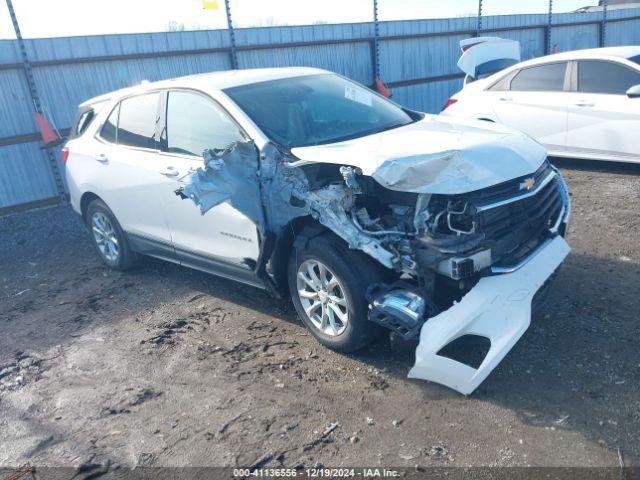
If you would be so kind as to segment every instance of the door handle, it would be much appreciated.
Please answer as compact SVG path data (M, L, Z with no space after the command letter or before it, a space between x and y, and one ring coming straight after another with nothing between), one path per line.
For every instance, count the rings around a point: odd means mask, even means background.
M596 105L592 103L580 102L578 103L576 103L575 106L582 107L593 107Z
M104 164L108 163L108 157L104 154L100 154L95 157L95 160L99 162Z
M178 170L177 171L174 167L170 166L169 166L159 172L161 174L168 177L174 177L180 174Z
M505 102L509 102L513 101L513 98L507 97L503 97L499 98L499 100Z

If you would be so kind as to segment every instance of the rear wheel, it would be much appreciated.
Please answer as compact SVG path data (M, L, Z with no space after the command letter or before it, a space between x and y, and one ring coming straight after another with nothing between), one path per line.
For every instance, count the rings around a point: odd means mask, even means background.
M338 238L331 234L326 234L310 240L306 248L292 252L288 270L288 279L292 300L298 314L309 331L320 343L334 350L346 353L362 348L373 340L384 330L368 320L368 306L365 296L367 287L372 283L383 281L386 275L384 269L362 253L351 250Z
M135 253L131 251L127 238L115 217L111 211L104 202L98 199L94 199L88 206L85 213L85 221L91 235L95 248L104 264L109 267L118 270L126 270L130 268L134 265L136 258Z

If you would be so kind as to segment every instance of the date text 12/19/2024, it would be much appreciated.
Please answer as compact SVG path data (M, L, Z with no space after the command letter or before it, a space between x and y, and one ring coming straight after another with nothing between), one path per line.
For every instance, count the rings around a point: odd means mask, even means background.
M245 469L240 468L232 470L235 478L267 477L302 478L395 478L401 475L398 470L381 468L307 468L298 470L291 468L285 468Z

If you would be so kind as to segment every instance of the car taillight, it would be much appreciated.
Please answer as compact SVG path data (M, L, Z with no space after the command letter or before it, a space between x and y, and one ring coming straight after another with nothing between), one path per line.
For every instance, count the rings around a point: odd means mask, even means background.
M457 102L458 100L453 98L449 98L444 105L442 109L443 112L445 110L449 107Z
M67 147L63 147L61 150L61 154L62 164L65 165L66 165L68 158L69 154L69 150Z

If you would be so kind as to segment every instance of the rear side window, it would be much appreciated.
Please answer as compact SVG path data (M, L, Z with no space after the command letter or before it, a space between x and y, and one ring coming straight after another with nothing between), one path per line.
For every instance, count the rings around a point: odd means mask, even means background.
M619 94L624 95L629 88L640 83L640 74L625 66L611 62L597 61L578 61L578 91L586 93L613 94Z
M511 82L514 76L520 72L514 71L507 74L487 89L493 91L508 91L510 88Z
M511 80L510 90L515 91L563 91L564 87L565 75L567 63L556 63L541 65L523 69Z
M156 92L124 99L120 104L120 108L117 133L117 144L122 145L153 149L157 148L156 134L156 127L158 120L158 100L159 94Z
M167 151L173 153L201 156L206 149L222 149L237 141L242 139L241 135L237 126L226 113L212 100L202 95L193 92L181 91L171 91L168 93L166 130L167 140Z

